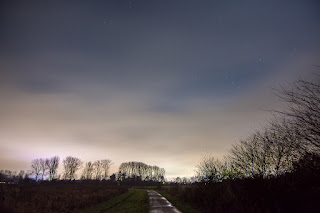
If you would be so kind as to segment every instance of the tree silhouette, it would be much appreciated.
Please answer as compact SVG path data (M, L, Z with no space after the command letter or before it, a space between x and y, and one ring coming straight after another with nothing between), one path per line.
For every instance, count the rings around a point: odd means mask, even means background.
M164 181L165 171L163 168L159 168L158 166L151 166L141 162L125 162L127 163L122 163L119 168L118 177L118 179L122 180L128 178L136 178L141 180L160 181Z
M51 181L56 177L57 171L59 164L60 158L57 156L55 156L51 158L46 160L47 168L48 168L49 180Z
M312 152L320 154L320 80L318 74L313 82L309 81L299 80L293 84L293 88L291 89L282 88L282 90L278 91L278 95L286 104L286 109L281 111L275 111L287 117L291 124L293 129L297 131L297 132L300 137L300 142L305 152Z
M31 164L31 173L34 177L36 181L38 181L41 173L41 167L40 160L38 159L34 159Z
M88 180L92 179L94 169L93 165L91 161L87 162L83 170L83 171L81 179Z
M63 178L67 180L71 180L75 179L75 172L79 169L80 169L83 163L80 159L76 157L68 156L63 161L64 171Z
M102 164L100 160L98 160L94 162L93 165L93 172L96 180L101 180L102 168Z
M111 164L112 166L112 161L108 159L103 159L105 160L101 160L102 168L102 179L106 180L107 179L110 168Z
M48 169L47 162L50 160L48 159L41 158L39 159L41 171L41 179L44 180L44 178L46 175L46 173Z

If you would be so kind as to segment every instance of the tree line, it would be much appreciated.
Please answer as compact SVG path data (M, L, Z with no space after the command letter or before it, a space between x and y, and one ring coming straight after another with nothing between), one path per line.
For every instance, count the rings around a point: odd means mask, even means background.
M195 178L176 178L174 182L168 183L169 187L161 189L175 198L180 199L204 212L238 212L242 213L251 212L319 212L318 203L320 192L320 93L320 76L316 76L312 81L298 80L289 89L283 87L275 93L282 100L283 108L276 110L270 110L273 116L266 125L252 132L249 136L238 141L230 148L228 153L222 158L216 158L211 155L204 156L197 167Z
M127 163L122 163L119 168L118 177L119 180L130 179L135 179L143 181L154 181L163 182L164 180L165 174L165 170L164 168L160 168L157 166L151 166L141 162L125 162Z
M66 157L62 162L63 168L63 173L59 176L57 176L57 171L59 164L60 157L55 156L54 157L45 159L41 158L33 160L31 164L31 173L36 180L48 180L50 181L56 178L67 180L72 180L76 179L76 172L81 169L84 163L79 158L70 156ZM92 162L90 161L86 163L81 175L81 180L107 180L109 172L112 161L108 159L102 159L104 160L99 160Z
M96 180L100 181L109 179L113 181L124 181L128 182L133 181L137 183L140 181L163 182L165 179L165 169L155 166L151 166L141 162L126 162L121 164L118 171L110 176L110 168L113 163L110 159L97 160L93 162L89 161L85 163L76 157L68 156L62 160L63 172L58 175L58 169L60 161L59 155L49 158L40 158L32 160L31 165L31 169L27 172L22 170L18 173L7 170L0 170L0 181L13 182L19 182L23 180L27 183L27 180L41 181L66 180L73 180L77 179L76 173L81 169L80 180Z
M263 177L261 178L276 177L291 172L297 169L302 161L315 169L320 169L319 161L316 165L314 160L319 159L320 153L320 82L318 76L316 81L306 81L301 79L295 82L290 89L285 88L275 91L277 95L284 104L284 108L280 110L271 110L274 116L263 129L255 131L246 138L240 140L232 146L227 155L222 159L218 159L212 156L205 156L197 167L196 177L198 181L213 182L220 182L226 179L247 178Z
M49 181L53 180L56 177L60 159L58 156L55 156L51 158L44 158L34 159L31 164L31 175L33 175L36 181L41 180L39 179L44 180L47 176Z
M93 180L91 179L98 180L106 180L108 177L109 170L112 163L112 161L108 159L103 159L105 160L98 160L92 163L91 161L87 162L84 169L82 174L81 179L88 180Z

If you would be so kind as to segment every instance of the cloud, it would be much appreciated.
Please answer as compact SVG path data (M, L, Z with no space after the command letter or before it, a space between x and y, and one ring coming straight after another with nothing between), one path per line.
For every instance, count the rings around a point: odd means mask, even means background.
M102 158L109 158L114 161L114 171L121 162L136 160L166 168L169 175L192 175L195 166L203 154L210 152L217 156L223 156L233 143L263 125L269 113L264 110L280 106L270 89L286 81L291 82L299 76L311 76L305 69L319 60L317 18L318 14L311 3L291 2L290 7L285 3L255 2L248 4L211 1L178 3L174 1L153 3L146 1L136 1L133 9L126 2L110 1L101 5L78 3L78 7L71 9L70 5L59 5L53 8L43 5L6 8L6 18L3 25L6 32L0 52L1 71L0 110L0 141L7 148L0 151L0 155L11 161L19 156L14 168L22 167L36 157L42 157L75 155L86 161ZM108 24L103 23L107 17Z

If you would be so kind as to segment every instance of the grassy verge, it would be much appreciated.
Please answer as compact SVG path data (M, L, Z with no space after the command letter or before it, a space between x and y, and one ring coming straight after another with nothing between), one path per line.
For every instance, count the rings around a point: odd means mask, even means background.
M129 192L122 195L116 197L106 202L102 203L81 211L78 211L78 213L105 213L103 212L110 213L147 213L149 205L148 204L148 195L146 191L142 190L130 189Z
M179 210L184 213L201 213L201 211L192 207L188 204L169 194L162 190L155 190L163 196L174 206Z

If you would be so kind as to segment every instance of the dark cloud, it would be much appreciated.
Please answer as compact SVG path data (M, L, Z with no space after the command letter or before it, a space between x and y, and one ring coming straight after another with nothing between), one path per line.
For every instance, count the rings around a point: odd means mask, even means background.
M86 160L109 157L118 165L121 161L138 160L168 168L169 175L191 175L197 160L207 151L221 157L235 140L245 136L264 121L268 115L262 110L279 106L270 88L291 82L300 76L309 78L320 58L319 2L311 1L206 1L187 1L114 0L102 1L45 2L41 1L1 1L0 65L0 97L2 101L0 105L1 127L6 132L0 132L1 143L13 151L5 157L9 160L19 155L24 163L40 155L76 155ZM22 152L22 145L29 144L29 148ZM23 164L16 160L14 169Z

